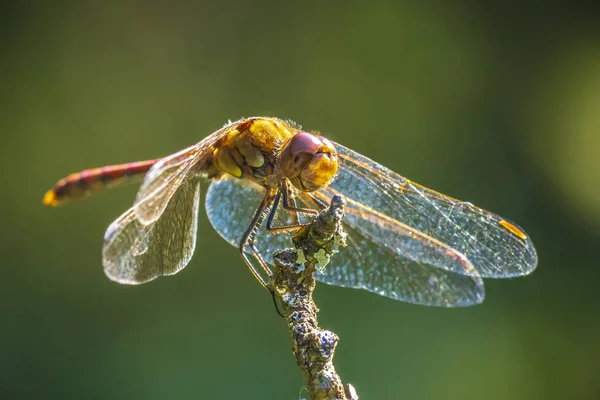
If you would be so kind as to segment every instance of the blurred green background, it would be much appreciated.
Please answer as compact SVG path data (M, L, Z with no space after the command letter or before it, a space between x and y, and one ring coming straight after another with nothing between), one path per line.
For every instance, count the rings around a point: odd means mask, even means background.
M291 342L283 321L275 314L271 300L245 268L237 252L216 234L201 213L197 253L183 273L137 287L118 286L104 277L101 264L102 237L107 225L133 202L135 187L108 192L61 209L42 208L41 197L60 177L85 168L165 156L201 140L230 119L256 115L286 117L319 131L420 183L491 210L523 226L536 243L540 260L538 270L528 278L487 282L487 299L481 306L454 310L428 308L397 302L362 291L319 285L316 294L322 325L341 336L335 363L343 379L354 384L363 399L600 399L599 237L600 233L600 31L598 5L523 5L518 2L312 2L123 2L15 2L3 2L0 11L0 102L2 205L0 252L3 274L0 284L0 397L8 399L198 399L295 399L304 382L291 353Z

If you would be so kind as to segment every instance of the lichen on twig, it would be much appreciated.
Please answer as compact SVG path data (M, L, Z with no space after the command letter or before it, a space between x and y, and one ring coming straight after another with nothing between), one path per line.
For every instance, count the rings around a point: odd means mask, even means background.
M344 399L353 400L359 398L351 384L344 386L333 365L333 358L339 337L334 333L319 328L317 320L318 309L312 298L312 293L315 288L314 274L326 266L339 247L345 246L345 234L342 228L344 198L340 196L333 196L329 207L320 213L311 224L300 229L293 237L294 249L288 249L275 252L273 257L275 266L274 273L271 278L271 286L282 313L287 322L293 341L293 352L306 379L307 388L312 400L331 399Z

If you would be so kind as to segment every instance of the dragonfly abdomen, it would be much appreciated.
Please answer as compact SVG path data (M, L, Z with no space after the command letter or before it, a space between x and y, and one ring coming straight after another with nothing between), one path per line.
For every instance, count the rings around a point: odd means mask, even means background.
M90 169L71 174L57 182L53 188L46 193L43 199L44 205L57 206L63 204L67 201L73 199L78 199L107 188L138 181L159 159L150 160Z

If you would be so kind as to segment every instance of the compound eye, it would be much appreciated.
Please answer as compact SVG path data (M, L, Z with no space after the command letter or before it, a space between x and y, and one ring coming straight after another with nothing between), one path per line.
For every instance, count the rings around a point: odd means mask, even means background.
M286 145L281 155L280 166L283 175L290 179L297 177L308 164L319 150L323 143L315 136L305 132L300 132L290 139L290 140Z
M316 154L319 150L323 143L319 138L311 134L304 132L300 132L293 137L290 141L288 145L289 150L291 155L303 153Z

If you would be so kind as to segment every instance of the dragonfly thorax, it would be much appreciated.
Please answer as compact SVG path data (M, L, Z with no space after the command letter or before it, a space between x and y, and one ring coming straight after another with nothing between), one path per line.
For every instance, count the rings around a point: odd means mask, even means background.
M275 119L251 118L235 124L227 134L215 147L212 164L220 171L241 179L247 179L266 187L275 186L279 179L278 164L278 158L283 146L294 134L290 127Z
M279 120L263 118L252 118L240 122L231 129L215 148L213 156L214 165L221 171L237 178L249 179L265 187L272 187L277 185L283 178L287 178L297 189L307 192L311 192L324 188L332 181L338 170L337 153L332 143L327 139L319 135L300 131Z

